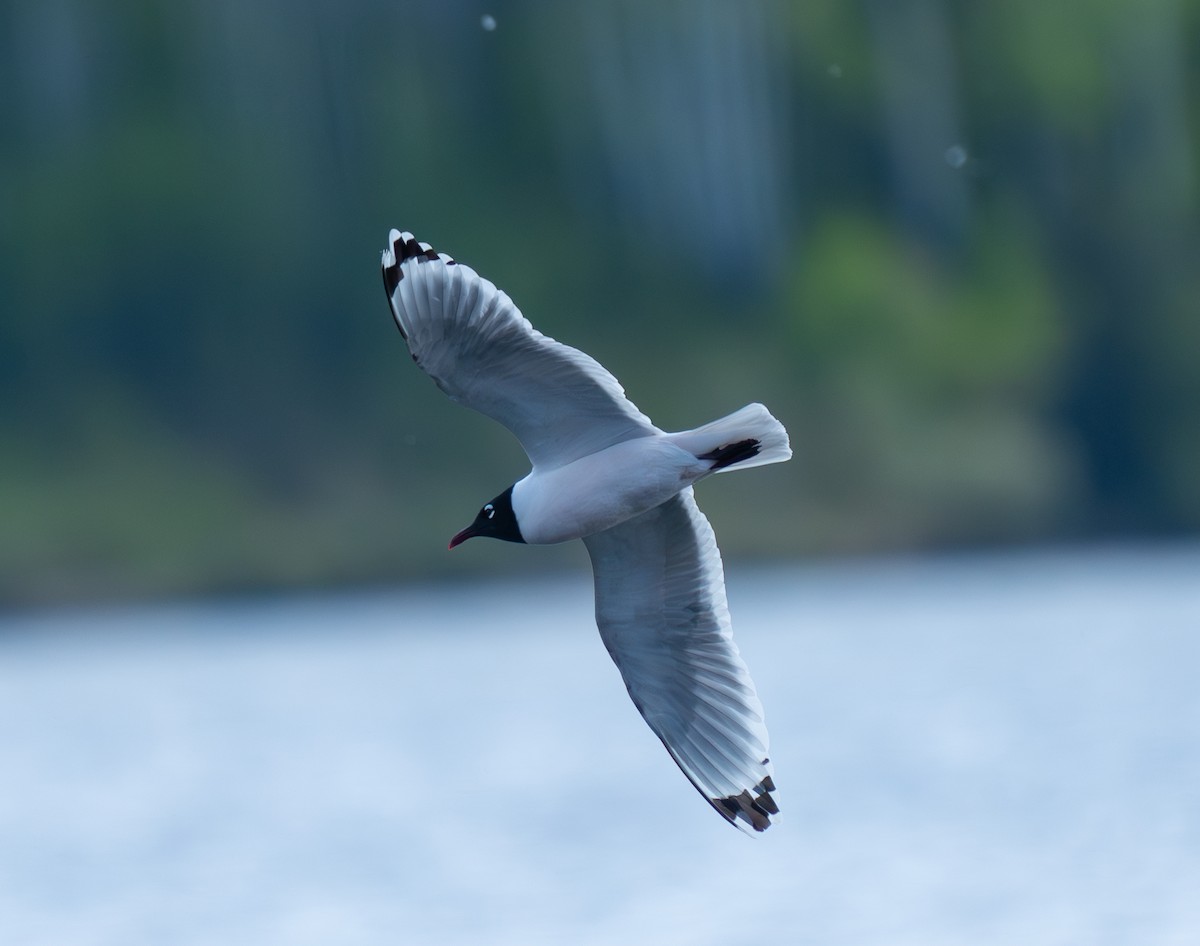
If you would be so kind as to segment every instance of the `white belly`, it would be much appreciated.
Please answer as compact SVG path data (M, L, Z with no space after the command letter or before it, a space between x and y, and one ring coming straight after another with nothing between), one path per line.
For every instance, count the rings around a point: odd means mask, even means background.
M553 544L599 532L659 505L708 472L709 465L662 437L647 437L624 442L560 468L547 471L535 470L514 485L512 497L513 509L523 537L529 544Z

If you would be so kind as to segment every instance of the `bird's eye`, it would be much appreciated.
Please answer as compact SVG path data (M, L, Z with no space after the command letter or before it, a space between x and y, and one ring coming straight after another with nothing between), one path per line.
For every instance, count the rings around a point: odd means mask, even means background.
M492 504L489 503L484 506L482 511L484 515L487 519L492 519L494 516L495 510Z

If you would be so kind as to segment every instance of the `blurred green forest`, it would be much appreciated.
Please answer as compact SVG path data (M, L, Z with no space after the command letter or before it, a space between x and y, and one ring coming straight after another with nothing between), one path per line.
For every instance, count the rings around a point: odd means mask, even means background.
M403 582L471 571L541 569L581 560L579 549L519 550L483 542L448 555L444 541L527 465L507 431L449 403L411 363L390 319L377 267L389 226L410 230L496 281L542 331L595 355L663 428L684 429L761 399L792 432L793 463L706 482L699 491L729 559L1183 535L1200 528L1200 150L1200 0L897 0L415 3L402 0L6 0L0 14L0 602L15 604L355 582Z

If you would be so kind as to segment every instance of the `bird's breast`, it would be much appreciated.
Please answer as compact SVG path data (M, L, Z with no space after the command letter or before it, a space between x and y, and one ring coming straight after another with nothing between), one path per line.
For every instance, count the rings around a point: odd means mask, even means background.
M558 468L547 470L536 469L514 486L512 497L513 507L523 537L529 544L553 544L600 532L659 505L675 495L707 471L707 465L699 462L692 454L659 437L647 437L623 442Z

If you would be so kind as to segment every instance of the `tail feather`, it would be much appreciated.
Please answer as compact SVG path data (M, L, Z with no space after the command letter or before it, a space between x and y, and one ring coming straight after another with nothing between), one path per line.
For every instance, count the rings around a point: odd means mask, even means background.
M758 455L761 450L761 444L759 440L754 438L747 438L699 455L697 459L708 460L712 462L711 471L716 472L734 464L743 462Z
M697 458L712 461L712 472L722 472L731 469L744 469L788 460L792 454L787 433L782 425L762 404L753 403L727 416L692 430L670 435L676 444L694 454Z

